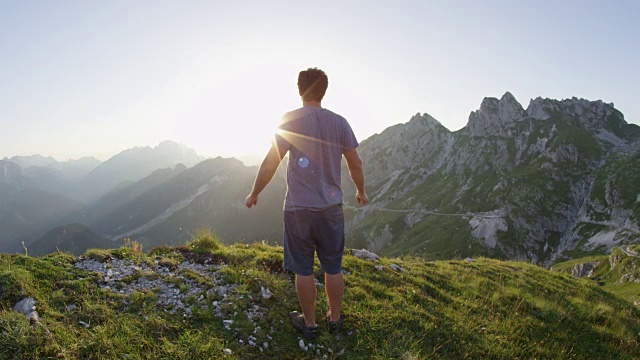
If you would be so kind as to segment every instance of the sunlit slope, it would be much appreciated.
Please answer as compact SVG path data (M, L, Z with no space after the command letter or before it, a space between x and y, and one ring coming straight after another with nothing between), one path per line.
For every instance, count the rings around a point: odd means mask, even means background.
M193 244L188 247L155 249L151 255L136 253L129 247L108 251L90 251L88 259L57 253L41 258L0 254L0 358L122 358L190 358L199 359L220 358L311 359L320 358L361 359L418 358L451 359L474 358L515 359L546 358L637 359L640 355L640 312L631 304L601 288L594 282L547 270L525 263L483 259L429 262L415 258L396 259L386 258L376 263L346 255L344 265L347 288L344 301L345 329L338 337L328 334L322 320L320 338L300 344L300 336L288 322L288 312L298 309L291 275L282 271L282 249L261 244L228 246L206 251ZM42 326L30 326L26 317L11 310L11 306L26 296L35 297ZM165 288L172 289L171 298L180 300L182 305L160 306L157 301L166 300ZM156 289L128 293L133 288L155 283ZM98 272L78 269L74 264L103 268ZM328 304L320 299L318 315L321 320ZM123 264L135 270L119 278ZM273 294L267 298L261 296L261 287ZM230 349L233 354L224 356L223 349ZM76 309L64 310L71 303ZM117 259L131 259L129 264ZM394 271L390 265L402 268Z
M229 242L243 242L267 239L274 243L282 239L282 200L284 196L285 186L282 179L276 178L270 186L261 194L260 206L250 210L244 206L244 199L253 184L256 168L245 167L239 160L218 158L203 161L193 167L176 173L153 186L140 186L145 184L137 183L111 193L87 211L91 229L109 239L120 240L130 238L143 244L146 251L160 244L174 245L183 243L200 227L213 227ZM156 179L152 176L142 180L154 183Z
M414 116L410 122L390 128L364 141L359 148L365 160L371 203L367 209L348 209L350 243L353 247L370 249L389 256L408 254L433 259L482 255L510 259L521 259L548 264L563 258L572 258L591 253L606 253L614 246L639 241L640 201L640 126L626 123L622 114L610 104L573 98L567 100L533 99L526 110L507 92L501 99L485 98L479 110L472 112L467 127L452 133L427 114Z
M636 305L640 305L640 245L631 245L613 249L610 255L593 256L585 257L555 264L552 268L552 270L564 272L588 279L600 285L605 289L614 293Z

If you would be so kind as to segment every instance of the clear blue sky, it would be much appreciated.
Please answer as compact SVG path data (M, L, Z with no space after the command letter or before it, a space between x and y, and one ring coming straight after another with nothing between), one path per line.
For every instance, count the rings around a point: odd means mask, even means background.
M630 123L640 122L640 45L640 1L320 1L88 1L54 1L0 0L0 157L40 153L62 160L89 155L104 159L132 146L155 145L165 139L181 142L206 155L238 156L266 151L271 133L284 112L299 106L296 85L297 71L314 65L324 69L329 75L330 85L323 105L347 117L360 140L408 119L417 112L428 112L452 131L461 128L485 96L499 97L508 90L526 107L530 99L538 96L561 99L574 96L614 103Z

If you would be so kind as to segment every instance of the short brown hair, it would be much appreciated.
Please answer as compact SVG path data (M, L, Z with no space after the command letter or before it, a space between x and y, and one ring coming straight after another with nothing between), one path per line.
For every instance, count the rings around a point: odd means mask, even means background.
M317 68L309 68L300 72L298 78L298 84L299 92L303 99L307 101L321 101L325 95L328 85L328 77L323 71Z

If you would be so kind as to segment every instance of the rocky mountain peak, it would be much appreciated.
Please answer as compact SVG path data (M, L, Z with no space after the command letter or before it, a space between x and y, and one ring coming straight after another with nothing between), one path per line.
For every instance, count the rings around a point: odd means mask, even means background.
M161 141L156 148L161 149L181 149L185 147L185 146L170 140L163 140L165 141Z
M601 100L591 101L586 99L573 97L571 99L557 100L539 97L531 100L526 111L529 117L539 120L545 120L557 113L577 119L582 123L593 128L601 128L605 126L607 117L616 112L616 110L613 103L606 103Z
M177 157L175 161L180 162L184 161L187 166L192 166L201 161L202 160L196 151L182 144L172 141L168 140L164 140L157 145L153 150L155 152L164 155L162 156Z
M97 166L103 161L99 160L92 156L86 156L78 159L70 159L65 163L70 164L75 164L73 165L82 164Z
M522 106L510 92L506 92L500 99L489 97L484 98L479 109L471 113L465 130L472 136L511 136L512 132L512 125L526 118L526 113Z
M410 120L407 124L409 129L415 128L422 129L426 128L432 130L445 130L446 128L437 120L430 115L426 113L422 114L417 112Z
M58 163L53 157L49 156L46 157L39 154L28 156L15 156L10 159L11 162L18 164L21 168L26 169L31 166L48 167L53 167Z
M17 190L21 189L27 184L27 180L24 175L20 166L10 161L0 160L0 186L8 186Z

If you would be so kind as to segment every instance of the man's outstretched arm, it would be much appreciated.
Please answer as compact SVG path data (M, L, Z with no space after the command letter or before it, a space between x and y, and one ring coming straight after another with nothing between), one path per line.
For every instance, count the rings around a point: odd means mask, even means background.
M254 182L252 191L246 198L245 205L249 208L257 204L259 195L262 191L272 179L285 153L279 149L277 145L274 144L265 157L259 169L258 173Z
M356 199L360 205L364 205L368 204L368 197L365 190L365 179L362 161L356 149L352 149L344 150L343 152L350 174L350 176L356 187L357 191L356 195Z

